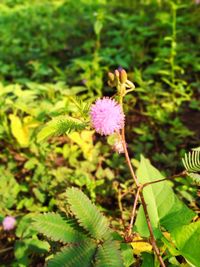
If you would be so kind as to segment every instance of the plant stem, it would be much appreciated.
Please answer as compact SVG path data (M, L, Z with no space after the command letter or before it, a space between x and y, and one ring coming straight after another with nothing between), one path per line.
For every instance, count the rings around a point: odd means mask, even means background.
M13 247L7 247L9 248L2 249L0 250L0 254L4 253L8 251L13 250Z
M156 241L154 236L152 227L149 216L146 203L144 198L143 193L144 192L140 191L140 197L141 201L144 211L145 216L147 223L150 234L150 242L152 246L154 251L156 254L161 266L164 267L166 267L164 262L162 258L158 247L157 246Z
M132 166L128 152L126 144L125 135L125 130L123 127L122 131L122 135L121 137L124 151L126 160L130 171L134 181L137 187L140 187L139 181L138 180L132 167Z
M131 236L133 224L136 212L136 209L138 201L141 188L142 187L138 187L137 190L135 197L133 208L132 210L130 223L128 229L128 234L129 238Z
M140 184L136 175L133 169L130 159L126 144L125 135L125 130L123 127L121 137L125 155L126 161L130 171L133 179L136 184L137 188L137 191L133 207L131 221L130 223L132 224L131 227L129 224L129 234L130 232L130 228L132 231L132 228L134 218L136 210L136 208L139 196L140 196L141 202L143 207L146 220L150 235L150 241L154 251L160 263L161 267L166 267L164 262L160 254L159 248L157 246L156 241L154 236L153 231L148 212L147 207L142 190L140 190L144 187L141 185ZM138 193L138 197L137 195Z
M187 175L186 174L186 171L184 171L182 172L169 177L162 179L157 180L150 182L144 183L142 186L143 188L147 186L152 184L157 183L168 180L178 177Z

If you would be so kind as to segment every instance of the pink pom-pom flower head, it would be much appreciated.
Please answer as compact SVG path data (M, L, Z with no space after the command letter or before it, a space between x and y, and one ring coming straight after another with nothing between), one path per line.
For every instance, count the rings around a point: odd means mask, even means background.
M3 221L2 223L3 227L4 230L7 231L14 229L14 228L16 224L16 219L14 217L10 216L6 216Z
M90 113L92 126L95 130L96 132L101 134L102 135L110 135L114 133L115 132L117 132L124 127L124 119L125 117L121 107L116 101L110 98L106 97L102 98L104 99L99 99L91 106Z

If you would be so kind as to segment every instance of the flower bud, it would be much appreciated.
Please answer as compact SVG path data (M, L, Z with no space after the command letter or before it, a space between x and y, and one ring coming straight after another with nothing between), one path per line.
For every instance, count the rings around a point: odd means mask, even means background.
M14 228L16 224L16 219L14 217L10 216L6 216L3 221L2 224L3 224L3 228L6 232L7 231L14 229Z
M115 75L113 73L109 72L108 74L108 78L110 82L114 82L115 78Z
M120 76L120 72L116 69L114 73L115 73L116 78L119 78Z
M126 83L127 79L127 74L125 70L123 68L120 72L120 79L121 83Z

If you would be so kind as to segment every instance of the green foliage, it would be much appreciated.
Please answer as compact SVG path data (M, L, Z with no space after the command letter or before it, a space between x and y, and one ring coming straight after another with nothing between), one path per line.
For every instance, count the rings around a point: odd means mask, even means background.
M92 261L96 248L96 247L94 243L90 242L91 243L84 243L80 245L71 247L70 246L63 249L62 250L61 252L57 253L53 259L49 261L48 266L49 267L61 267L59 266L68 267L89 267L94 265L92 265Z
M75 186L81 189L106 212L110 224L121 233L122 225L118 204L122 193L125 225L128 221L133 199L128 192L132 181L125 165L123 156L113 152L112 144L107 145L102 138L89 129L88 117L90 105L100 96L114 95L115 91L106 85L107 73L121 66L127 69L129 79L134 82L137 90L125 97L126 129L128 148L135 166L139 165L138 159L141 153L150 158L154 165L163 171L163 176L149 168L152 178L145 169L148 180L166 177L182 170L181 161L177 160L183 157L190 147L199 146L199 91L200 85L199 74L200 68L199 45L199 17L200 7L191 0L175 1L159 0L126 0L122 2L114 0L79 0L75 1L61 0L1 0L0 5L0 164L0 220L10 214L17 217L19 224L13 233L5 232L0 226L0 251L14 246L14 250L9 250L1 253L1 265L6 266L36 266L44 263L44 253L54 253L55 241L51 241L53 251L49 252L49 246L46 241L38 239L36 230L32 228L32 219L26 217L26 213L45 212L43 219L51 221L52 232L38 224L42 232L52 240L56 237L48 234L58 232L64 243L83 234L85 240L98 237L102 242L106 237L99 225L94 232L94 220L83 208L76 210L75 221L61 216L54 218L52 211L66 212L66 188ZM155 216L151 215L157 237L163 239L161 231L171 229L181 223L187 223L193 215L183 203L173 194L171 186L179 197L195 210L199 209L198 189L188 176L145 188L145 198L150 201L149 208ZM153 255L143 254L133 259L133 252L129 244L123 244L126 248L121 248L125 266L138 265L153 262ZM189 168L197 168L198 157L189 153L184 160ZM165 251L168 264L180 265L172 254ZM140 224L138 229L148 235L141 211L139 211ZM200 180L198 171L185 169L195 182ZM168 239L168 249L172 251L173 241ZM97 219L102 216L90 207ZM68 235L61 230L66 228L70 230ZM57 231L57 223L63 226ZM77 219L83 226L78 227ZM83 213L85 217L79 220Z
M182 160L183 163L188 175L192 178L195 182L200 183L200 174L197 173L200 172L200 152L197 148L197 150L193 150L193 151L186 154L185 153L185 157Z
M80 190L73 188L67 190L67 195L68 203L70 204L70 208L73 213L81 226L87 231L89 232L92 237L99 240L103 239L107 239L110 235L109 230L109 223L106 219L90 201Z
M111 240L104 242L103 244L99 246L96 256L96 267L105 267L103 266L112 267L119 267L123 266L123 263L119 253L119 248L116 243L115 241L109 241Z
M39 240L37 236L37 232L32 226L32 218L35 216L32 214L28 214L21 219L17 225L16 234L17 239L14 245L14 249L15 261L14 261L12 266L16 266L25 267L29 265L31 261L30 259L30 255L34 256L33 255L33 253L37 255L37 258L39 258L39 255L43 255L44 253L48 253L50 249L50 246L48 242L44 240Z
M87 239L82 235L78 232L73 229L70 225L70 223L67 223L61 216L61 215L53 213L48 213L43 215L39 215L36 217L34 225L38 231L45 235L49 238L55 241L59 241L65 243L75 242L79 242L82 240Z
M159 237L160 235L161 227L163 227L167 230L171 232L175 227L189 223L196 214L191 210L183 203L180 201L174 193L168 181L163 181L159 183L151 184L144 189L144 196L145 200L148 204L147 208L149 212L152 225L156 235ZM154 180L164 179L163 175L155 168L150 164L149 160L142 157L137 173L137 177L138 176L141 183L146 183L156 181ZM136 228L139 233L143 236L148 237L149 233L146 222L144 212L142 207L140 207L136 221Z
M190 264L192 264L197 267L199 267L200 265L200 249L198 245L196 244L199 244L200 236L200 221L198 221L188 225L182 226L175 228L172 232L172 236L178 249L180 250L182 256L184 256Z
M69 188L66 192L67 199L70 209L75 216L77 225L70 222L72 221L63 218L58 214L49 213L41 215L37 215L34 220L34 226L38 231L54 241L60 241L66 244L68 244L49 261L48 266L55 267L57 266L74 267L86 266L84 267L95 266L99 267L102 266L114 267L123 266L122 260L117 242L113 240L106 218L100 213L95 205L91 203L87 196L83 194L80 190L73 188ZM88 234L93 238L89 240Z
M47 138L54 136L58 136L62 135L66 133L70 133L71 131L75 131L82 130L86 127L86 123L80 121L80 120L66 116L60 116L58 117L57 117L51 121L45 126L43 128L39 133L37 137L38 142L40 142Z

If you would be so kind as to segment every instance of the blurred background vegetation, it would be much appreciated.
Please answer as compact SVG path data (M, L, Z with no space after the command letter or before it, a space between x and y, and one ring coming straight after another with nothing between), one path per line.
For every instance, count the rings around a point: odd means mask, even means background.
M43 143L38 143L36 137L41 126L50 119L60 114L73 115L77 112L75 103L71 100L71 96L77 96L92 103L95 99L104 95L111 96L117 92L107 86L107 73L119 67L124 67L128 71L129 80L133 81L137 89L134 94L126 96L126 120L128 145L133 163L136 167L141 154L149 157L156 167L162 169L165 175L175 174L184 169L180 159L188 149L199 146L200 128L200 52L199 47L200 41L199 26L200 3L190 0L175 1L161 0L76 0L1 0L0 5L0 161L0 214L1 218L8 214L21 218L29 212L56 210L64 205L63 194L68 186L74 185L84 190L109 215L119 218L117 199L121 190L126 192L130 179L125 166L123 157L114 152L105 139L95 134L90 130L50 139ZM175 188L181 198L192 205L199 205L195 200L198 188L191 185L191 181L176 179ZM16 252L18 248L8 256L0 254L6 264L17 265L22 256ZM0 248L8 243L7 234L2 233ZM30 261L27 252L23 259L27 267ZM131 203L127 198L125 209L129 210ZM11 235L11 243L17 238ZM19 230L16 237L20 236Z

